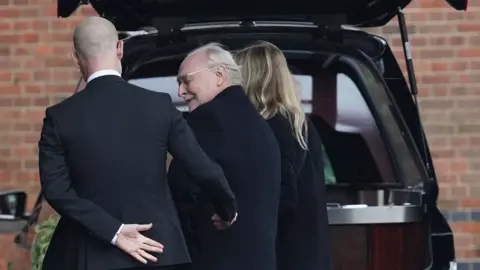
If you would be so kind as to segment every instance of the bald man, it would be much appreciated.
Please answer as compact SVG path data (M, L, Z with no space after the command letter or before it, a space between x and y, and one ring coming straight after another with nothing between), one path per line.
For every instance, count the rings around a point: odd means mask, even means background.
M216 212L226 226L232 225L236 216L236 201L220 167L211 161L201 149L179 111L175 108L169 95L146 90L125 82L120 76L123 45L118 39L115 27L108 21L99 17L90 17L81 22L74 31L72 56L76 65L87 82L85 89L60 103L46 109L39 145L39 163L41 186L46 200L61 216L43 263L43 270L167 269L171 269L178 265L189 263L190 259L165 176L165 160L168 151L185 165L187 170L210 197L214 203Z

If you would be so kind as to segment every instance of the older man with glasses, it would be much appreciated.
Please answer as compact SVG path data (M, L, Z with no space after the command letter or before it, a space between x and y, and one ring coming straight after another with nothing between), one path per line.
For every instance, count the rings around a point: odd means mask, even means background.
M170 167L168 178L192 259L192 264L188 266L188 270L276 270L275 244L280 187L280 152L274 136L266 121L261 117L251 103L241 86L241 71L234 61L232 55L218 44L208 44L190 52L181 65L179 70L178 81L179 85L178 94L188 105L190 114L187 120L202 148L217 163L221 166L237 199L239 214L237 222L225 230L231 224L226 224L213 214L214 205L192 182L181 163L174 159Z

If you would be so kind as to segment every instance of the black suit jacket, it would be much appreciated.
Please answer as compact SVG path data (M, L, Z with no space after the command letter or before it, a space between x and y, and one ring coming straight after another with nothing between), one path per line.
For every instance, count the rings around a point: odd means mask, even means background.
M156 265L162 266L188 263L190 259L166 179L165 163L167 151L183 162L195 181L208 193L215 203L216 211L226 219L231 219L236 211L235 199L219 166L209 160L196 141L192 132L167 94L153 92L130 84L116 76L103 76L90 81L84 90L54 106L47 108L39 143L39 161L40 177L43 193L47 201L61 216L44 260L43 269L79 270L98 270L134 267L142 265L110 243L122 223L126 224L137 223L142 224L153 223L153 228L143 234L164 244L165 248Z
M233 86L226 89L210 102L200 106L189 115L188 122L202 147L222 168L236 196L238 204L238 221L230 228L224 231L217 231L211 224L212 209L209 200L201 193L194 197L195 189L184 169L181 161L173 159L168 175L173 195L186 231L192 258L192 269L217 270L276 270L275 243L280 187L280 155L278 145L267 123L257 112L240 86Z
M324 183L324 171L322 157L322 143L312 123L307 118L307 139L308 151L304 150L297 141L288 120L279 114L267 120L276 137L280 147L282 160L282 175L281 200L279 214L277 253L278 270L331 270L330 245L328 234L328 217L326 207L326 199Z

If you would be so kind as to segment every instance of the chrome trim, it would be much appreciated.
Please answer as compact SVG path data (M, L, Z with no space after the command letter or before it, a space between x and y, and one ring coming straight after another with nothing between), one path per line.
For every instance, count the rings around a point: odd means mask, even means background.
M314 28L318 27L311 22L293 21L267 21L261 20L263 21L252 21L252 27L291 27L310 28ZM242 25L242 21L222 21L218 22L198 23L184 25L185 26L180 30L184 31L205 29L226 28L231 27L229 28L239 27Z
M0 220L14 220L17 218L13 215L5 214L0 214Z
M126 37L122 39L124 41L136 36L142 36L152 34L154 34L158 32L157 30L147 31L143 30L140 30L136 31L117 31L117 34L121 34L126 35Z
M342 25L341 28L345 30L358 31L363 31L359 28L354 26L348 25Z
M356 225L381 224L404 223L419 222L423 220L423 212L421 207L412 205L398 206L364 206L354 207L351 205L347 208L343 207L327 208L328 212L329 225Z
M382 43L382 45L386 46L387 44L386 40L383 38L377 35L369 34L375 38L373 39L375 39Z
M290 27L309 28L317 28L317 27L314 23L310 22L306 22L288 21L254 21L253 24L257 27Z
M12 219L14 220L7 219L4 219L0 220L0 235L2 234L6 234L19 233L22 229L27 223L27 221L26 220L18 219Z
M216 22L204 23L186 24L182 29L181 27L181 31L185 31L198 30L206 29L227 28L233 28L240 27L242 22L240 21L227 21L225 22Z
M242 21L219 21L215 22L211 22L195 23L187 24L179 30L183 31L187 31L209 29L232 28L237 28L242 26ZM252 21L252 27L280 27L303 28L318 28L313 22L303 21L269 21L263 20L261 21ZM119 31L119 33L125 34L128 36L124 40L137 36L141 36L151 34L155 34L159 31L153 29L151 30L127 31ZM352 26L342 25L341 28L347 30L360 31L360 29Z

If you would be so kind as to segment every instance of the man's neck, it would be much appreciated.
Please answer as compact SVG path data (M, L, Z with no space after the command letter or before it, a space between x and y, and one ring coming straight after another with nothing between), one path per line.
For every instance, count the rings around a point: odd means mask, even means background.
M86 82L88 83L94 79L98 77L110 75L118 76L120 77L121 75L117 70L113 69L101 69L103 70L98 70L92 73L86 78Z
M120 73L117 68L110 65L108 65L103 66L98 66L92 67L87 69L87 73L86 76L89 77L93 74L100 71L109 70L114 70Z

